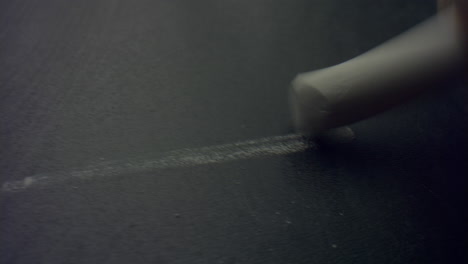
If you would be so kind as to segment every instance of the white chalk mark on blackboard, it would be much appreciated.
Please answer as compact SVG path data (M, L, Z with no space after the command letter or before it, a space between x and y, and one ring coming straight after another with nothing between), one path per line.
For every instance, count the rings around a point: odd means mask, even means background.
M101 162L94 165L67 172L59 172L40 174L27 177L21 180L5 182L2 186L1 192L17 192L32 188L45 187L72 179L90 179L95 178L110 177L118 175L163 169L189 167L208 164L220 163L265 156L284 155L303 151L309 148L315 147L314 143L308 141L298 134L291 134L283 136L277 136L226 144L190 149L182 149L159 154L151 155L156 157L145 160L120 160Z

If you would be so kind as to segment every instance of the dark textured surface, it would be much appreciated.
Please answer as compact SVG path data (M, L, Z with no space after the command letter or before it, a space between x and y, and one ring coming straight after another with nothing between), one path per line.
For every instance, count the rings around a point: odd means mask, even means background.
M359 54L429 16L435 11L431 1L383 0L332 1L328 0L302 1L125 1L1 0L0 6L0 178L2 183L41 173L77 168L103 160L124 159L189 147L197 147L289 133L290 119L285 96L288 83L296 73L331 65ZM57 186L11 194L1 193L0 224L0 263L461 263L466 260L467 130L466 90L455 81L440 84L446 87L417 101L353 126L358 139L351 143L288 155L177 169L170 169L78 181L67 181Z

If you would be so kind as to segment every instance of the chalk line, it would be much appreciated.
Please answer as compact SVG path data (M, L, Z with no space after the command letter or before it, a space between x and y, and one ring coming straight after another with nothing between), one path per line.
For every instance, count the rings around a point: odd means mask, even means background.
M67 172L59 172L39 174L27 177L22 180L6 182L2 185L1 192L16 192L25 190L31 188L43 187L73 179L83 179L107 177L130 173L141 172L161 169L189 167L193 166L226 162L265 156L284 155L303 151L309 148L315 147L315 144L305 139L300 134L288 134L290 135L269 137L226 144L190 149L183 149L157 154L155 158L144 160L126 160L104 161L78 170L74 170Z

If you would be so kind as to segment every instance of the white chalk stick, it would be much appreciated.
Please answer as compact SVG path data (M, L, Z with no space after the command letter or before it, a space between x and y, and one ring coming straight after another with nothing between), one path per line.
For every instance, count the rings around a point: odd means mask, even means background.
M314 136L324 130L349 124L371 116L387 109L417 94L424 88L421 83L428 80L432 77L446 72L460 61L462 57L462 50L459 42L455 20L454 8L449 8L419 25L375 48L355 58L335 66L315 71L300 74L294 79L290 93L290 101L292 108L294 123L298 131L309 136Z

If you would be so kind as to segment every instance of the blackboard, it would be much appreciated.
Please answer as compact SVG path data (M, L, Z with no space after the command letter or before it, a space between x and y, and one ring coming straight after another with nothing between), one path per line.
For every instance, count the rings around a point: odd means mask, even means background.
M356 136L355 141L335 144L306 142L291 130L287 96L288 84L297 73L332 65L351 58L405 30L435 13L435 4L430 1L385 0L241 1L144 1L85 0L81 1L20 0L0 2L0 179L2 184L0 222L0 263L460 263L466 260L467 186L466 175L467 129L466 86L455 77L440 83L441 89L427 94L415 101L351 126Z

